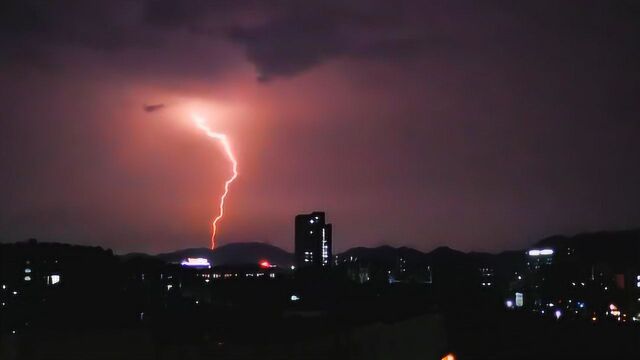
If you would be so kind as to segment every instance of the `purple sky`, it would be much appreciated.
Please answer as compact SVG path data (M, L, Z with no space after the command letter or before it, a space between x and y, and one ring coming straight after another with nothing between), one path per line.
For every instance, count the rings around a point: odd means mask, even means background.
M293 247L294 214L323 209L334 226L334 242L338 252L353 246L406 245L427 251L442 244L462 250L498 251L523 247L546 235L637 227L640 223L640 7L633 1L255 1L47 1L9 0L0 14L0 242L31 238L110 247L120 253L135 251L157 252L208 245L210 221L231 168L220 147L192 126L188 114L195 109L206 115L212 128L228 135L238 157L240 176L232 186L217 243L265 241L289 250ZM165 104L161 110L144 112L144 104Z

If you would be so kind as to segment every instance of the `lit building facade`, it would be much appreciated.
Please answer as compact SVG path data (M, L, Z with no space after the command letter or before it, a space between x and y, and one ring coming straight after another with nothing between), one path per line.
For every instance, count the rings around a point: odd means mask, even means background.
M332 252L332 225L325 222L325 212L314 212L310 214L301 214L296 216L295 221L295 252L296 262L298 267L306 267L311 266L327 268L331 266Z

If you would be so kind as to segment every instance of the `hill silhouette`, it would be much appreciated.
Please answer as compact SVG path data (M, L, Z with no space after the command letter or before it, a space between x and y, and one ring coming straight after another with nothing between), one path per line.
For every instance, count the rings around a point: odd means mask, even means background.
M177 263L188 257L198 257L208 259L210 263L214 265L256 264L260 261L265 259L272 263L282 267L288 267L293 265L293 255L290 253L278 247L264 243L254 242L245 242L241 243L233 243L224 245L212 250L208 248L196 248L184 249L156 255L159 258L167 262Z

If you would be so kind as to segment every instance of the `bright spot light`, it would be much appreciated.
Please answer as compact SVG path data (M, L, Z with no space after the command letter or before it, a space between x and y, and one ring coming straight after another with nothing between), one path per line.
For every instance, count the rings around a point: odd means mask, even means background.
M455 356L453 354L450 353L446 355L440 360L456 360Z
M512 300L507 300L505 303L505 304L508 308L512 308L514 304Z
M272 266L269 261L265 260L262 260L259 262L259 266L262 268L268 268L272 267Z
M556 310L554 314L554 316L557 318L555 319L559 319L562 315L562 312L560 310Z
M294 294L295 295L291 295L290 300L292 301L296 301L300 300L300 297Z

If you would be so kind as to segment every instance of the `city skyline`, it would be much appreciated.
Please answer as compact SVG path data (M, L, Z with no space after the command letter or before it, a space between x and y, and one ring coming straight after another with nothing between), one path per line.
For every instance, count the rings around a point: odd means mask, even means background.
M133 2L68 3L36 9L14 0L1 17L7 19L0 42L5 54L0 62L0 199L0 242L13 242L28 239L103 246L120 253L138 252L157 253L184 248L207 247L222 188L230 170L223 152L189 124L189 109L201 111L215 129L228 135L241 166L226 205L224 223L217 237L218 245L259 240L293 251L293 215L323 209L335 225L335 253L357 246L409 246L426 252L442 245L465 251L497 251L524 248L550 235L637 228L640 223L640 151L637 95L639 76L637 5L626 2L537 2L528 4L492 3L387 2L325 1L305 4L240 2L171 2L142 0Z

